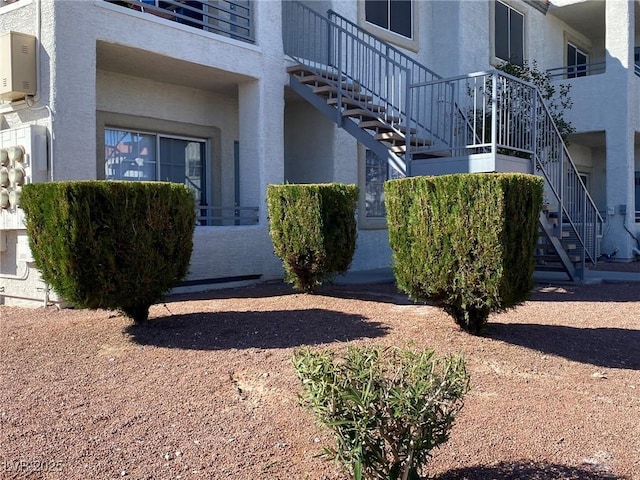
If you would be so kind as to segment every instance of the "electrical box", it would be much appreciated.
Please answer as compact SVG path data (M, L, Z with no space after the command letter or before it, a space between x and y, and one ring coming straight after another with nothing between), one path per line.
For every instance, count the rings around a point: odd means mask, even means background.
M47 130L45 126L37 125L25 125L14 129L0 130L0 230L17 230L24 229L24 215L20 207L21 193L22 188L25 184L48 181Z
M36 40L34 36L11 31L0 36L0 100L5 100L13 101L22 99L29 95L36 95Z

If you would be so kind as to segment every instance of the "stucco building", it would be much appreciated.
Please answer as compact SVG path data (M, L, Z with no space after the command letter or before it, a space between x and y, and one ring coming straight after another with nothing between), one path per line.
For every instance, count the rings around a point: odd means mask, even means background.
M0 302L42 301L49 294L32 262L18 202L22 183L78 179L168 180L187 183L197 195L199 216L190 273L182 288L199 289L280 278L283 272L269 240L265 194L268 183L343 182L360 186L358 243L352 270L388 267L391 259L385 226L382 182L396 175L505 170L546 174L546 165L559 165L558 173L548 172L549 201L558 213L546 226L550 236L563 222L573 224L583 265L605 253L627 262L640 255L640 130L638 56L638 2L622 0L585 0L370 1L366 0L288 2L260 0L218 0L210 1L0 0L0 148L5 151L0 172ZM570 83L573 108L564 115L577 127L567 150L558 143L534 92L505 76L468 74L490 70L506 59L516 63L536 61L540 70L551 69L555 83ZM514 91L531 106L514 116ZM491 91L507 92L492 104Z

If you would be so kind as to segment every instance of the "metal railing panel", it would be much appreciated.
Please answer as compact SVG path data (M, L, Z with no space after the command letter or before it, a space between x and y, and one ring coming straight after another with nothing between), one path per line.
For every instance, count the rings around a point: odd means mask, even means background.
M128 7L138 11L148 13L198 29L207 31L235 39L251 43L255 43L253 9L252 0L213 0L207 1L155 0L104 0L106 1Z
M538 132L536 140L535 165L537 171L541 172L547 180L548 192L552 192L553 198L558 204L558 222L561 229L565 224L570 226L572 232L582 248L582 260L583 266L587 256L589 261L596 263L598 255L598 238L602 233L603 219L581 178L565 144L539 91L536 88L537 100L535 113L536 117L536 127Z
M551 79L568 79L588 76L606 73L606 61L596 62L570 66L566 66L549 69L547 71Z
M473 74L411 85L411 103L420 105L414 116L414 121L433 134L439 141L424 150L447 151L456 156L478 153L496 152L502 148L502 153L529 156L533 154L533 146L534 118L532 113L535 100L534 91L529 83L508 75L498 75L491 72L479 72Z
M197 225L204 226L240 226L255 225L259 223L259 207L233 206L198 206L196 210L196 215Z
M352 100L365 99L358 103L371 113L378 113L377 118L393 128L395 133L407 137L408 150L412 151L422 144L431 144L432 133L414 118L416 111L425 110L425 106L417 99L411 97L409 92L411 83L429 81L440 77L405 54L365 31L352 22L329 10L329 18L303 5L292 1L282 2L283 12L283 36L285 53L310 70L320 74L335 73L336 77L332 83L337 89L337 115L341 115L343 98L348 96ZM383 112L371 110L372 105L383 107ZM413 126L410 131L406 127L410 122ZM337 124L341 124L342 119L336 118Z

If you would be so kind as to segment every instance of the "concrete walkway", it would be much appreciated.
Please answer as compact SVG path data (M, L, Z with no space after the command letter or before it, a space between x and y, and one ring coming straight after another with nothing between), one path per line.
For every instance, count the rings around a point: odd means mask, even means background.
M389 283L395 281L391 267L378 269L354 272L350 271L343 275L334 278L334 283L338 285ZM636 272L591 271L587 270L585 274L585 278L582 283L589 285L604 283L636 283L640 284L640 273ZM566 274L559 272L534 272L534 281L538 284L571 284Z

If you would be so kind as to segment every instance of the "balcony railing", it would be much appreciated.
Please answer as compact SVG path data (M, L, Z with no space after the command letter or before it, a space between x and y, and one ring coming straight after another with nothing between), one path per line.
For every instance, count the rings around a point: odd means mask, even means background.
M548 69L547 71L552 79L568 79L580 77L583 77L605 73L606 69L606 62L602 61L602 62L589 63Z
M116 4L190 26L194 28L218 34L234 39L251 43L255 43L252 0L217 0L203 1L181 0L105 0L111 3Z
M259 211L258 207L231 206L197 206L197 225L204 226L240 226L255 225L259 223Z

